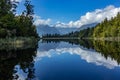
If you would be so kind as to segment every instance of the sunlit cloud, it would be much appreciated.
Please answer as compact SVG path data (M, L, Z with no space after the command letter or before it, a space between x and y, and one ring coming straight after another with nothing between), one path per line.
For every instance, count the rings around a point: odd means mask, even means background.
M56 27L71 27L69 28L74 27L75 27L79 28L84 25L95 23L99 23L105 19L106 17L109 21L112 17L115 17L116 16L119 11L120 13L120 7L116 7L112 5L110 5L108 6L103 9L97 9L91 12L87 12L85 15L81 16L79 20L75 21L73 21L71 20L70 22L66 23L62 22L58 22L56 23Z
M109 21L112 17L115 17L116 16L119 11L120 13L120 7L116 7L112 5L110 5L102 9L97 9L91 12L87 12L85 15L81 16L79 20L75 21L72 21L72 20L67 23L62 22L58 21L54 24L52 26L51 23L52 19L48 18L49 19L43 19L40 17L35 15L36 17L35 16L35 20L34 24L38 26L41 25L47 25L56 27L71 28L79 28L84 25L95 23L99 23L105 19L106 17Z
M42 19L40 16L34 15L34 20L35 18L34 25L38 26L41 25L50 25L51 21L51 19L47 18L49 19Z
M23 0L10 0L12 1L21 2Z

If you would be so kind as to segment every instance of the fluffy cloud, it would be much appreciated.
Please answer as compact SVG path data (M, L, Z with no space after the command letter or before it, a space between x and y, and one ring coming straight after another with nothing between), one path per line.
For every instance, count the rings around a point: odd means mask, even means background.
M21 2L23 0L10 0L13 1Z
M47 20L41 18L40 16L34 15L34 19L35 19L34 25L38 26L41 25L50 25L51 19L47 18L49 19L45 19Z
M99 23L105 19L106 17L109 21L112 17L115 17L116 16L119 11L120 13L120 7L116 7L112 5L110 5L102 9L97 9L91 12L87 12L85 15L81 16L79 20L75 21L70 21L67 23L62 22L58 21L55 23L55 26L53 23L54 27L60 27L67 28L65 27L69 28L67 27L71 28L75 28L73 27L78 28L79 28L84 25L95 23ZM43 19L38 16L34 15L36 16L34 16L35 20L34 24L38 26L39 25L48 25L53 26L49 23L51 23L51 19L47 18L49 19Z
M68 23L57 22L56 25L56 27L78 27L78 28L82 26L83 25L94 23L99 23L105 19L105 18L110 19L112 18L110 17L115 17L116 16L119 11L120 13L120 7L116 8L115 6L111 5L107 6L106 8L102 9L96 9L95 11L91 12L87 12L85 15L81 16L79 20L75 21L71 21Z

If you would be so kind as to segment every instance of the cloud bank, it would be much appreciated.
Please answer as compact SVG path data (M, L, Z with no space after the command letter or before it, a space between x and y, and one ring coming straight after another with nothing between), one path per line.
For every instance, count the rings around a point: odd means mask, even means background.
M47 18L49 19L42 19L40 16L34 15L34 19L35 19L34 25L38 26L41 25L50 25L51 19Z
M21 2L23 0L10 0L13 1Z
M111 5L107 6L106 8L102 9L97 9L92 12L87 12L85 15L81 16L79 20L75 21L71 21L68 23L60 23L60 21L57 25L56 23L56 27L78 27L78 28L84 25L95 23L99 23L105 19L106 17L109 21L112 17L115 17L116 16L119 11L120 13L120 7L116 8L115 6Z
M105 19L106 17L109 21L112 17L115 17L116 16L119 11L120 13L120 7L116 7L112 5L110 5L102 9L97 9L91 12L87 12L85 15L81 16L79 20L75 21L72 21L72 20L67 23L57 21L55 24L55 27L62 27L67 28L65 27L74 28L79 28L84 25L95 23L99 23ZM52 19L46 19L46 20L39 18L37 19L36 20L34 24L38 26L39 25L44 24L45 26L45 24L49 25L51 20Z

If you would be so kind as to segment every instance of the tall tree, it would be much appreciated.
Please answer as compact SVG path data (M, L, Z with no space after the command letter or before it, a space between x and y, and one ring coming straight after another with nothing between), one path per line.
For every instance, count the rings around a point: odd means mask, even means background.
M25 0L25 4L24 4L26 8L25 13L26 11L26 16L29 17L31 17L34 13L33 7L35 6L32 5L30 0Z

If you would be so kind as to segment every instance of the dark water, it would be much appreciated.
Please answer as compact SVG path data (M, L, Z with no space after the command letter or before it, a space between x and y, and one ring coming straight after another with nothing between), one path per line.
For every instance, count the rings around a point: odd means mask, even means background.
M34 46L35 47L19 48L4 48L0 49L0 80L120 80L120 64L119 66L120 60L120 42L93 41L77 40L52 40L42 40L44 41L39 41L38 45Z

